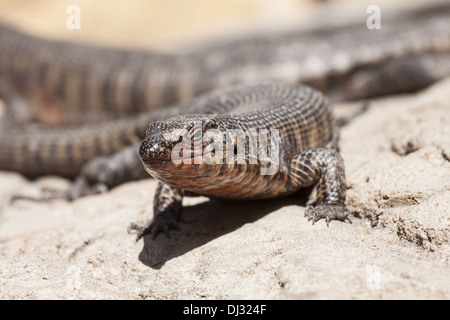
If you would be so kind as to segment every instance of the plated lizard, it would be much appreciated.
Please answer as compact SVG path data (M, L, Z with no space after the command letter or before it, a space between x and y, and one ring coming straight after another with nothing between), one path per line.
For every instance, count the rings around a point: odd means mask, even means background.
M182 208L183 195L203 195L214 198L238 200L274 198L291 194L304 187L317 186L317 202L307 207L305 213L314 222L324 217L328 224L330 220L349 220L345 207L346 188L344 163L337 150L338 130L329 101L320 93L306 86L283 84L266 84L251 86L240 86L214 92L203 98L196 99L191 103L214 113L205 115L180 115L164 121L157 121L150 124L138 151L146 171L159 181L154 202L154 219L147 228L139 228L138 239L148 233L154 237L161 232L168 233L171 228L175 228ZM252 152L252 129L258 149L263 139L258 131L277 128L276 135L271 132L270 143L264 146L269 154L278 153L269 161ZM204 135L211 131L216 138L210 142ZM238 138L235 133L240 130L250 136ZM240 155L239 147L240 140L244 147ZM195 142L199 140L199 148L195 148ZM178 146L186 142L183 149ZM230 143L224 144L228 137ZM211 156L209 162L204 158Z

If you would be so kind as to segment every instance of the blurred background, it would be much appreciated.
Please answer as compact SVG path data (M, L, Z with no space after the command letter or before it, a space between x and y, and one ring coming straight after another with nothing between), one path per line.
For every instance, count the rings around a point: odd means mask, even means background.
M348 21L364 23L368 16L366 10L369 4L379 5L382 11L410 6L413 4L430 2L425 0L408 1L404 0L336 0L332 1L306 0L126 0L0 0L0 21L8 23L30 33L55 38L119 46L152 48L161 51L169 51L182 47L191 46L197 43L223 37L234 37L243 33L260 33L278 31L295 27L312 28L324 24L343 23ZM66 21L70 14L65 12L70 5L78 5L81 12L81 30L69 30L66 26Z

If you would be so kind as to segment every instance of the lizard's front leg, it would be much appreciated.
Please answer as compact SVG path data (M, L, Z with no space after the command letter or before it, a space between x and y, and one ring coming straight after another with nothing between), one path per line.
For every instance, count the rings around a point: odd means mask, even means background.
M154 216L152 220L146 228L141 228L134 226L131 227L138 230L137 240L148 234L151 234L153 239L161 232L169 236L170 229L178 229L178 221L182 208L183 191L181 189L175 188L161 182L159 182L156 190L153 208Z
M320 219L325 218L328 226L329 220L338 220L351 222L345 207L346 185L344 165L343 160L336 150L325 148L318 148L305 151L297 155L291 160L290 169L291 182L298 188L317 185L317 198L315 203L306 207L305 214L309 220L313 220L313 223Z

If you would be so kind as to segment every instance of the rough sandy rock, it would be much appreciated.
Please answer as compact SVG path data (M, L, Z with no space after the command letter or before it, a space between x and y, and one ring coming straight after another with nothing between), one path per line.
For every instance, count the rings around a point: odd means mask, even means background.
M354 212L369 218L374 226L378 225L387 226L401 237L433 251L440 245L449 241L450 237L450 101L450 82L446 81L419 95L413 95L404 99L390 98L373 103L368 112L343 131L341 148L348 167L348 204Z
M345 160L348 179L348 207L361 218L353 218L353 224L333 221L328 229L322 220L313 225L303 217L305 200L293 197L277 200L237 203L225 203L199 198L187 198L180 230L169 239L162 235L153 242L147 237L136 244L134 235L127 234L126 229L130 222L145 222L151 215L151 204L156 182L150 179L126 184L101 195L88 197L69 203L62 201L35 203L27 201L8 202L12 194L34 194L41 186L67 187L68 181L56 178L44 178L32 183L14 173L0 173L0 299L60 298L91 299L182 299L254 298L258 299L389 298L450 299L449 250L450 169L449 154L450 79L420 94L372 102L370 110L343 128L341 139L341 150Z

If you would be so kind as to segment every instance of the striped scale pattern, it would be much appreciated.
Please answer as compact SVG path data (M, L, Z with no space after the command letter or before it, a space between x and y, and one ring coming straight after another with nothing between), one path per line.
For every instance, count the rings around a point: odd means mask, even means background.
M139 154L146 170L161 183L155 198L156 203L162 197L167 199L167 192L179 194L188 193L226 199L255 199L279 197L293 193L304 187L317 186L317 209L312 214L315 220L322 218L344 220L347 216L344 207L346 189L344 163L338 152L334 149L337 145L337 129L331 106L326 98L319 92L306 86L275 83L251 86L239 86L210 93L208 99L199 98L191 103L204 106L198 109L215 110L221 107L224 112L208 115L183 115L151 123L147 129L146 137L141 144ZM230 163L174 163L170 155L178 143L182 143L176 133L181 129L190 130L195 127L194 121L201 122L202 133L212 128L224 133L229 129L278 129L280 138L280 148L279 167L276 173L262 176L260 168L267 165L260 162L253 164L247 160L244 164ZM158 217L159 213L156 207L154 220L142 234L152 233L154 235L169 228ZM174 218L178 216L181 210L181 202L172 212ZM331 211L338 214L327 215L329 206Z

